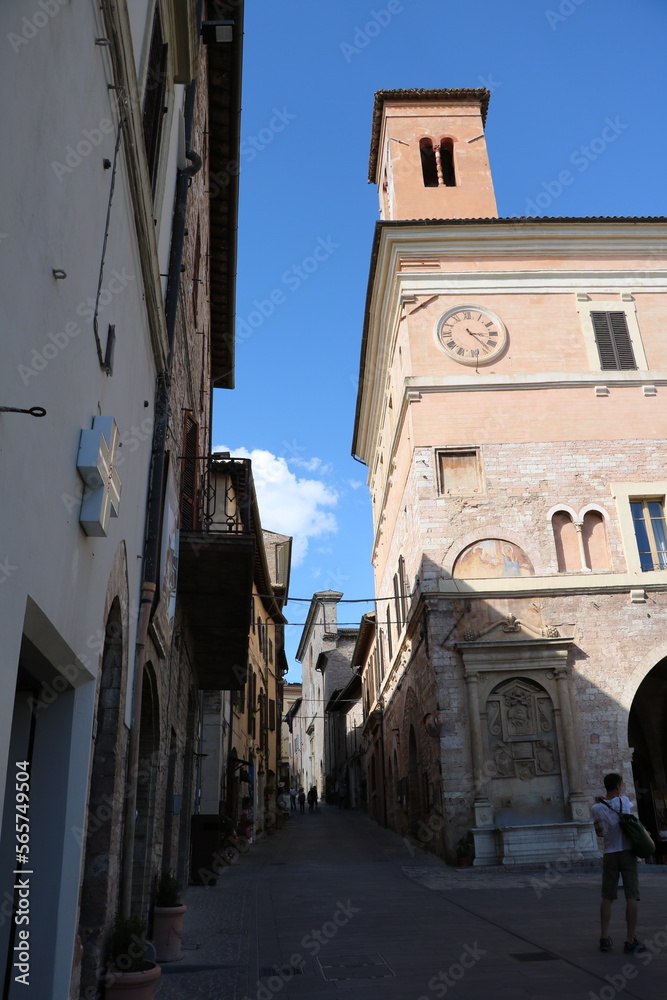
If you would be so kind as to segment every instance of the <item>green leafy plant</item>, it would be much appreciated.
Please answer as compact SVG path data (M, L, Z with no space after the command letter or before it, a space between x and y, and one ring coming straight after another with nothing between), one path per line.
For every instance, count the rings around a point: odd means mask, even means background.
M472 861L474 858L474 843L470 834L468 834L464 837L460 838L456 846L456 855L459 860L465 860Z
M179 884L177 880L170 871L163 871L160 875L157 883L156 892L155 905L162 907L173 907L181 905Z
M147 965L144 959L146 944L146 923L136 914L131 914L128 918L117 917L111 934L109 954L109 967L116 972L136 972L145 969Z

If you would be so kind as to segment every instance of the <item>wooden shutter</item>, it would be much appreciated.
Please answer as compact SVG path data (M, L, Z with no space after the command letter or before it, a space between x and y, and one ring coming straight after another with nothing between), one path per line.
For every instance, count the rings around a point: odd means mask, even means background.
M167 46L163 41L159 8L159 4L156 4L150 46L146 86L143 107L143 130L152 192L155 193L159 160L160 142L166 92Z
M273 731L276 729L276 705L275 700L269 698L269 729Z
M592 312L591 316L602 370L637 370L625 313L620 312Z
M194 531L197 525L196 505L198 424L187 414L185 423L183 456L181 480L181 500L180 504L181 524L181 531Z

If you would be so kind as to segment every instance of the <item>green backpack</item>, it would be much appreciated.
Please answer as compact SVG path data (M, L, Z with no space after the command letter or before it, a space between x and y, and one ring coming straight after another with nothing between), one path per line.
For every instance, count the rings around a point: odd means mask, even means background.
M634 814L622 811L623 807L622 798L620 801L621 810L618 814L621 830L629 838L632 852L639 858L647 859L655 853L655 844L648 831ZM606 800L602 799L603 803L614 812L616 812Z

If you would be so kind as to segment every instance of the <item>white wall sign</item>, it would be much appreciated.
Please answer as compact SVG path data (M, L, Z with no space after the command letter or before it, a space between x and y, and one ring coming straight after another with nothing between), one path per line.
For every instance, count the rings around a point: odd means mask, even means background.
M77 462L77 469L87 488L84 493L80 514L80 522L87 536L107 537L109 516L117 517L119 513L121 485L115 466L118 443L118 429L114 418L109 416L95 416L92 430L82 430L80 440Z

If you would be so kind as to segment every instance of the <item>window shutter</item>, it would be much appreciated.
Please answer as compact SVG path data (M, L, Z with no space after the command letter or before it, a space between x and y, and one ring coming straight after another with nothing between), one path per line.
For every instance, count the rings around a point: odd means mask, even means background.
M143 130L152 192L155 193L159 152L166 88L167 51L168 47L163 41L159 7L159 3L155 9L149 55L146 86L143 107Z
M625 312L592 312L591 316L602 370L636 370L637 366L635 360L625 314Z
M273 732L276 728L276 705L275 700L269 698L269 729Z
M194 531L196 524L196 513L195 508L197 469L197 444L198 428L196 423L187 415L184 439L184 448L181 484L181 502L180 506L181 520L181 531Z

